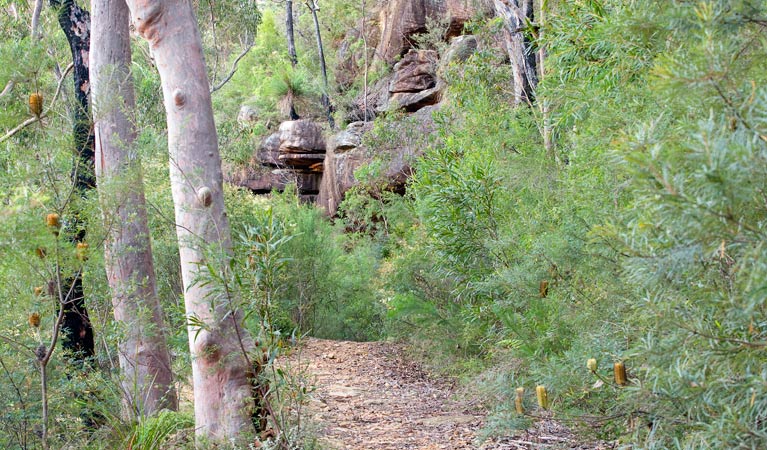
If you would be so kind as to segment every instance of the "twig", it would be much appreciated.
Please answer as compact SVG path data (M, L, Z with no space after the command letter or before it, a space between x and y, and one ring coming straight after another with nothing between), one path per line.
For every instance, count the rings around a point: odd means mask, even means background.
M0 98L1 98L8 94L12 91L15 86L15 84L14 80L9 80L4 88L0 94Z
M73 68L75 64L71 63L66 67L58 83L54 96L45 112L41 113L40 116L34 116L29 118L5 134L0 140L1 143L13 136L26 127L41 120L47 116L47 113L53 106L61 92L62 86L65 79L68 74Z
M228 75L216 85L210 88L210 92L211 94L222 88L227 82L229 82L236 72L237 70L238 64L249 52L254 46L254 43L247 46L235 60Z

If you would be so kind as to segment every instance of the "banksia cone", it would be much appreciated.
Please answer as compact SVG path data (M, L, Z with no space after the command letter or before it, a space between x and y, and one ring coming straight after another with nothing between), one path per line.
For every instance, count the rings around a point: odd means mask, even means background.
M29 106L31 111L34 115L38 117L41 115L43 108L43 96L39 92L35 92L29 95Z
M625 366L623 362L618 362L614 364L614 375L615 381L619 386L623 386L627 384L627 378Z
M35 296L41 296L43 293L43 287L36 287L35 286L34 291Z
M544 409L548 409L548 397L546 387L542 385L536 387L537 400L540 407Z
M592 372L596 372L598 368L597 360L594 358L590 358L587 362L587 366L588 370Z
M29 316L28 320L31 327L38 328L40 325L40 317L39 313L35 312L34 312Z
M76 244L76 255L77 259L84 262L88 259L87 253L89 245L88 244L83 242L80 242Z
M524 412L523 402L524 388L520 387L516 389L515 408L517 413L519 414L523 414Z
M55 213L51 213L46 216L46 223L49 228L54 235L59 235L59 230L61 226L60 221L60 216Z

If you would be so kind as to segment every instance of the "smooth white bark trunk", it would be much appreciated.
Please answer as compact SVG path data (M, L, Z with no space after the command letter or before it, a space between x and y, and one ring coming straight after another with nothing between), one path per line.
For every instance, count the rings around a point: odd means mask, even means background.
M230 250L230 232L223 201L221 164L200 36L190 2L186 0L127 0L137 30L150 44L160 74L167 116L171 179L187 314L204 323L202 329L189 325L189 335L193 373L195 414L197 435L215 442L238 440L246 433L254 430L251 416L254 406L251 379L254 373L247 355L254 350L253 341L242 327L242 315L208 285L199 282L205 275L201 267L212 254L226 260Z
M131 63L129 25L129 12L125 0L91 0L91 22L93 37L90 54L91 85L96 137L96 172L103 216L108 230L105 246L105 265L112 296L115 318L122 326L124 334L119 344L119 354L125 403L131 416L148 416L164 408L176 409L177 405L161 307L157 295L142 177L135 147L136 134L133 115L135 111L134 87L130 70Z

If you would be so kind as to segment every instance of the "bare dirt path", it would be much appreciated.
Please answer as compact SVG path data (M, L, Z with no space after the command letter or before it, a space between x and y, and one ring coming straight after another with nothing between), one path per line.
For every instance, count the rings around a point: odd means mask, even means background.
M492 442L478 443L477 437L484 420L484 413L473 406L454 399L454 388L448 383L432 379L416 364L404 358L402 348L393 343L373 342L363 343L325 340L306 338L300 350L294 351L288 359L293 368L300 367L314 380L315 390L307 407L307 419L319 427L319 441L323 448L335 450L366 450L509 449L598 448L578 445L567 430L552 423L544 424L515 436Z

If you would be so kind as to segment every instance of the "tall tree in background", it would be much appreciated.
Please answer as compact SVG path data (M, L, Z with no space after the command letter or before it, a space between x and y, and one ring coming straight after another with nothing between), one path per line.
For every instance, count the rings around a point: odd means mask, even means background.
M122 382L124 399L129 413L137 417L150 415L164 408L176 409L177 405L172 379L170 355L167 347L161 307L157 294L141 169L135 150L136 132L134 125L135 100L131 69L129 23L129 11L125 0L91 0L92 31L97 38L93 40L90 55L90 62L96 142L96 174L98 178L102 213L108 230L105 246L105 265L112 296L115 319L123 325L124 336L119 343L119 357L123 378Z
M295 70L298 62L295 44L293 12L293 0L286 0L286 34L289 58L293 69ZM299 117L295 109L294 101L291 98L289 108L290 120L298 120Z
M494 0L495 13L504 20L504 31L506 35L505 43L512 70L514 82L513 91L515 104L526 103L531 104L534 98L534 92L538 81L536 69L536 56L531 39L525 33L534 18L534 0Z
M223 258L223 266L228 266L231 242L229 225L224 206L221 164L200 35L190 2L183 0L127 0L137 31L149 42L160 74L167 118L171 184L177 227L186 311L191 320L188 331L192 361L196 431L198 437L215 442L227 442L241 438L249 431L254 431L251 416L254 410L253 387L254 368L250 358L255 348L253 340L242 326L242 313L233 305L217 297L216 287L202 281L211 255Z
M321 31L318 16L319 7L316 2L316 0L307 0L306 3L312 14L315 30L320 66L323 79L323 93L321 99L322 103L327 115L327 119L331 129L335 129L334 120L332 114L333 111L328 94L329 87L327 71L323 45L321 35Z
M58 10L58 21L68 41L71 51L74 65L73 74L76 105L73 114L74 160L72 178L76 192L82 196L95 187L94 164L94 138L89 110L89 66L88 55L90 48L90 14L72 0L51 0L50 5ZM61 288L65 296L63 326L63 347L75 363L81 363L94 355L95 351L93 330L86 307L82 279L82 274L78 272L65 280ZM80 218L78 212L74 211L66 224L72 232L74 244L84 242L86 236L85 225Z

